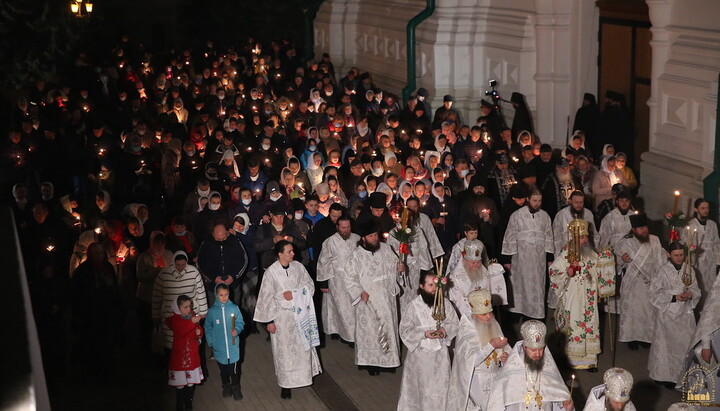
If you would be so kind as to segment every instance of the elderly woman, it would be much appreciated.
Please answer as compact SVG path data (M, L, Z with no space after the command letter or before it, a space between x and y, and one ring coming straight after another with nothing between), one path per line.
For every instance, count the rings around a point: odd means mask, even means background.
M627 159L627 155L621 152L616 154L616 167L625 177L627 181L627 188L634 192L638 185L638 181L633 170L626 165Z

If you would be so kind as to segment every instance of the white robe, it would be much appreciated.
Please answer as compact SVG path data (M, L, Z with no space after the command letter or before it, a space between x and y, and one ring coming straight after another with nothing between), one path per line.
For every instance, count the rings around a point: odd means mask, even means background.
M692 255L692 262L698 277L698 282L703 295L698 305L698 309L702 309L705 301L705 297L709 295L716 278L717 267L720 263L720 240L717 225L714 221L708 219L705 225L700 224L696 217L688 221L689 232L693 232L693 243L698 245ZM687 245L687 230L681 230L682 241Z
M642 244L632 236L621 239L615 253L623 271L620 289L621 301L619 309L620 316L619 321L619 341L624 342L638 341L652 343L655 310L649 298L650 282L661 265L665 263L667 259L665 250L661 246L658 236L650 235L650 242ZM633 260L629 263L622 262L622 256L626 252Z
M692 292L692 300L671 302L673 296L682 293L685 288L681 278L686 265L682 265L679 271L668 260L657 272L650 285L650 299L656 310L654 334L648 361L649 377L657 381L678 382L678 376L682 370L683 361L695 330L696 324L693 310L700 299L701 292L694 274L692 272L692 283L687 289Z
M616 267L616 272L621 273L621 256L615 253L617 246L621 239L625 237L630 232L632 228L629 218L629 216L634 213L631 209L624 216L618 208L614 208L602 220L599 231L600 239L599 248L611 247L615 255ZM617 293L615 296L609 297L605 306L605 311L614 314L618 314L620 305L621 296Z
M606 411L605 403L606 399L605 392L605 384L601 384L592 388L590 393L586 401L583 411ZM627 402L623 411L637 411L631 400Z
M551 410L556 411L563 410L562 402L570 399L570 395L554 360L548 349L544 349L544 368L538 373L526 371L526 366L524 362L524 356L523 341L519 341L513 348L507 361L497 374L492 387L490 399L486 410L493 411L508 410ZM535 393L527 379L527 375L531 376L533 382L537 382L538 374L540 375L539 391L542 397L542 406L538 408L535 398ZM525 398L529 388L533 397L528 407L526 407Z
M448 391L442 387L447 387L450 377L450 366L449 345L458 332L458 318L452 308L446 306L446 319L441 322L447 336L443 339L425 339L425 330L436 330L436 323L432 316L432 308L425 303L419 294L405 307L399 327L400 336L408 351L404 363L398 410L444 410Z
M469 305L467 301L467 295L473 290L482 288L493 291L496 285L505 288L504 279L502 276L492 277L487 269L482 264L480 267L481 273L481 278L477 281L472 281L469 277L464 266L462 258L461 262L456 266L454 270L448 277L453 284L449 289L448 296L460 316L464 315L469 317L471 314ZM492 300L493 305L501 305L500 297L494 292ZM502 278L504 284L497 284L494 282L499 282Z
M317 281L328 281L329 292L323 294L322 311L322 317L324 332L329 335L338 334L344 341L355 342L355 310L346 286L346 278L345 265L357 246L359 235L352 233L348 240L343 240L340 234L336 233L323 242L322 250L319 256L317 266Z
M410 253L407 257L407 262L408 270L407 275L409 281L398 278L402 291L400 297L400 313L417 295L416 290L418 288L421 270L431 270L434 266L432 258L430 254L430 248L427 239L419 225L416 225L409 246ZM396 255L400 255L399 250L400 243L393 237L393 233L398 229L394 228L390 233L387 240L387 244L391 246Z
M451 411L480 410L488 410L486 408L494 378L500 368L499 363L501 357L504 352L510 353L511 349L509 345L497 350L488 342L482 345L476 326L471 318L463 315L460 321L460 329L457 336L451 373L446 410ZM498 323L493 319L497 332L497 337L504 337Z
M276 334L270 334L274 365L279 387L285 388L297 388L311 385L313 377L321 372L320 364L315 348L304 349L296 320L293 311L293 300L289 301L285 300L282 294L286 291L296 291L306 286L312 295L314 291L314 286L311 278L303 265L296 261L292 261L286 271L278 260L265 271L260 288L254 316L254 321L265 323L273 321L277 329Z
M348 261L345 270L347 274L346 281L347 290L355 306L356 321L355 336L355 364L362 366L375 366L389 368L400 366L398 326L397 295L401 291L396 281L397 276L396 267L399 258L386 243L380 243L380 247L374 254L361 247L357 247ZM389 347L388 351L384 352L379 341L379 325L382 325L387 336ZM368 302L361 302L361 295L364 290L369 296Z
M423 213L418 213L419 217L418 224L421 229L426 241L428 245L428 250L432 258L437 258L445 254L441 244L430 219L427 215Z
M553 253L554 249L552 229L550 217L543 209L532 214L527 207L522 207L511 215L502 245L502 254L512 256L512 267L509 277L512 288L513 300L510 305L509 311L523 314L532 318L545 318L545 307L544 300L547 277L546 253Z

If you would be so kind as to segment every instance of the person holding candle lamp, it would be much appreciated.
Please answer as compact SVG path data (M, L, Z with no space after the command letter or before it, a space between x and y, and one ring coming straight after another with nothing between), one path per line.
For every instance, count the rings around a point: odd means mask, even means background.
M232 396L235 401L243 398L241 391L240 378L241 374L240 349L240 341L238 337L245 327L241 311L237 305L231 301L229 297L230 291L228 285L224 283L218 283L215 287L215 293L216 297L214 305L210 308L204 326L205 333L208 346L212 351L219 368L222 386L222 397L228 397Z
M720 264L720 238L718 235L717 223L709 218L710 206L709 202L703 198L698 198L694 203L694 218L690 219L686 230L680 231L681 239L687 244L694 248L692 259L692 264L698 278L698 284L703 294L697 307L698 310L702 310L704 306L704 299L709 295L717 276L718 267Z

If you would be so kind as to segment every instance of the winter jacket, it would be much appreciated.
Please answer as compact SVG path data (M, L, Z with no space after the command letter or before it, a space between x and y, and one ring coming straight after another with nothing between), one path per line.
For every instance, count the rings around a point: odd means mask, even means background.
M206 318L204 327L206 340L209 347L213 350L214 356L216 361L222 364L231 364L239 361L240 357L240 352L239 348L240 340L240 334L244 328L244 321L240 310L238 306L230 300L223 304L216 298L215 303L210 309ZM233 338L231 334L232 328L232 318L233 314L235 318L235 328L237 334L233 345ZM217 294L217 286L215 291Z

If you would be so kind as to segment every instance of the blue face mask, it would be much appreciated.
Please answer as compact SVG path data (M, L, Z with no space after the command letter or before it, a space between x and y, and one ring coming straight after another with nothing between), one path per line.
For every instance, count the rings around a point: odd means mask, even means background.
M179 237L180 236L184 236L186 234L186 230L182 230L184 231L175 231L175 235Z
M358 193L359 197L362 198L366 198L367 194L367 191L362 191Z

